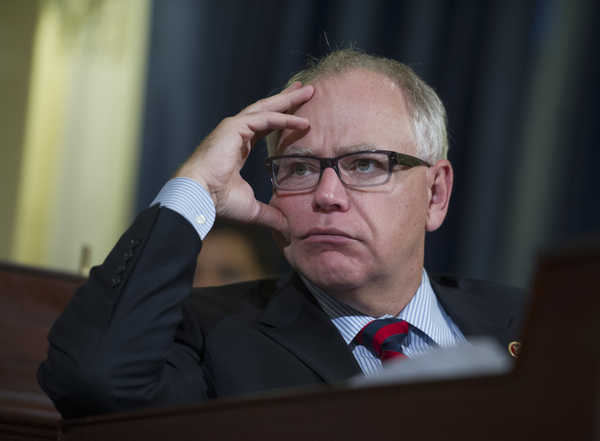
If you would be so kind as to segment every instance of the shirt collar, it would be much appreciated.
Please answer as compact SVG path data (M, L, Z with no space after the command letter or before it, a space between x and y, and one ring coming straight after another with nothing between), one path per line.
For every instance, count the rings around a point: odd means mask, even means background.
M423 332L438 344L442 344L442 335L441 328L445 322L444 318L445 314L439 303L431 286L429 278L425 269L423 268L422 281L414 296L397 317L406 321ZM359 331L369 322L378 318L388 318L393 316L387 315L377 318L366 315L332 297L301 276L302 280L314 296L324 311L329 317L340 332L346 343L350 344Z

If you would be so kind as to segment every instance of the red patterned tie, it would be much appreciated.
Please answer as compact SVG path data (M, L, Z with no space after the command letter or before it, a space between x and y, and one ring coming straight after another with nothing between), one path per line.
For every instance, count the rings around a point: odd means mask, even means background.
M384 361L394 358L408 358L402 351L401 345L408 333L410 324L400 319L392 318L387 319L382 319L374 320L365 325L355 338L359 344L364 346L375 356Z

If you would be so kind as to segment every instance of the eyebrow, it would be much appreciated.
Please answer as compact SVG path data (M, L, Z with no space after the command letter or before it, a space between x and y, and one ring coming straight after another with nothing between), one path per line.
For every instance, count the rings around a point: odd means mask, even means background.
M282 153L281 151L281 155L291 155L310 156L316 156L315 152L309 149L296 147L287 147Z
M375 143L363 143L359 144L352 145L348 146L340 147L335 148L336 156L339 156L350 153L355 153L363 151L372 150L381 150L381 147ZM286 148L281 154L284 155L292 155L309 156L320 157L315 151L310 149L291 146Z

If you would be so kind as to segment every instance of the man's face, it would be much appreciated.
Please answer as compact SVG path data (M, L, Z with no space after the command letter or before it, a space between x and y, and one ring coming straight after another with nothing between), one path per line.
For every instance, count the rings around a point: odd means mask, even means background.
M289 239L276 234L276 241L291 265L303 276L330 294L343 299L343 293L369 284L384 289L405 284L408 279L420 282L423 262L424 241L431 195L427 167L418 166L407 170L396 167L389 183L375 188L349 189L343 185L332 168L327 168L317 189L301 192L275 191L270 204L281 211L289 222L290 232ZM311 99L295 110L294 114L310 119L310 128L302 132L284 131L277 149L277 155L299 153L320 157L333 157L361 149L391 150L415 156L416 152L409 115L403 95L397 85L385 76L372 72L357 70L332 78L317 78L313 83L315 91Z

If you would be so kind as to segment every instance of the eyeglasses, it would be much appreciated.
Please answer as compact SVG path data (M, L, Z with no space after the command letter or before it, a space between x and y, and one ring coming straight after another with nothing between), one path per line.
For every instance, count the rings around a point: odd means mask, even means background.
M331 158L322 158L299 155L286 155L269 157L265 161L265 169L270 176L274 187L279 190L292 191L311 190L318 187L324 170L328 167L332 167L344 185L351 188L358 187L372 187L384 185L390 181L393 168L399 165L406 169L422 165L430 167L430 164L418 158L393 151L381 150L370 150L351 153Z

